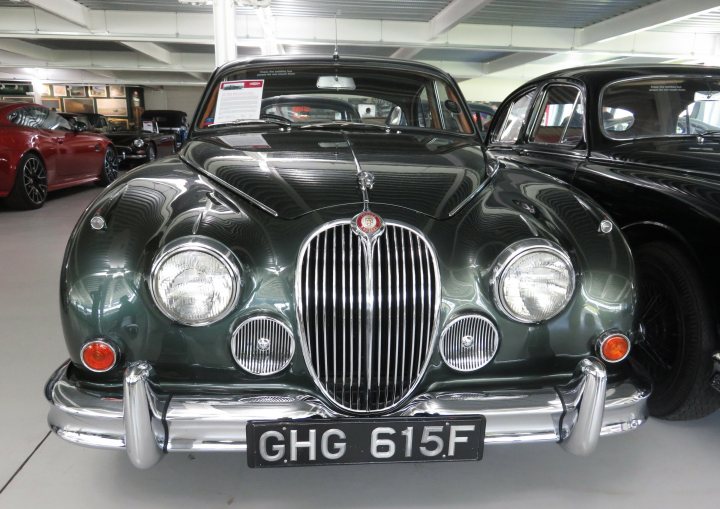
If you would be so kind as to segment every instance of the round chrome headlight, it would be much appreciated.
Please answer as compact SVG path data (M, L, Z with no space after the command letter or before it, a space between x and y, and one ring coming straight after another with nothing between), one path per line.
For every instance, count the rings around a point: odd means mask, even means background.
M212 239L192 237L178 240L168 245L155 260L151 273L151 291L156 304L163 314L174 321L191 326L207 325L223 318L235 307L239 298L240 290L240 280L239 263L231 251Z
M575 284L575 274L569 256L556 244L540 239L529 239L513 243L501 253L495 265L492 282L495 305L512 319L524 323L538 323L554 317L566 307L572 296Z
M143 147L145 143L144 142L142 139L138 138L133 141L133 145L138 148L139 148Z

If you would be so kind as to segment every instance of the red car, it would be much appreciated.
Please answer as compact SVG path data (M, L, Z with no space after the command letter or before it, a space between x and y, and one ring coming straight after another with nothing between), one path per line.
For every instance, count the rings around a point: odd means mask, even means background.
M41 207L45 201L48 191L94 182L106 186L117 177L116 151L109 139L101 135L83 131L82 125L73 128L68 121L55 112L36 104L0 102L0 198L5 198L9 205L19 208L33 209Z

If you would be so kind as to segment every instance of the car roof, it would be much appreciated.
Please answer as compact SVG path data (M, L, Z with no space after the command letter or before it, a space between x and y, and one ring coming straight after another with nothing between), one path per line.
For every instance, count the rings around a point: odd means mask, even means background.
M416 61L382 57L348 56L340 55L336 58L332 55L273 55L271 56L260 56L237 60L227 63L217 69L214 74L223 73L233 69L237 69L247 66L253 66L265 64L334 64L338 65L349 64L353 65L364 64L374 64L406 70L421 72L426 72L441 75L451 80L451 75L432 65Z
M701 76L712 75L720 75L720 67L714 67L695 65L605 65L577 67L555 71L533 79L529 83L534 83L557 78L574 79L586 82L591 82L600 84L625 78L634 78L647 76L670 75L697 75Z

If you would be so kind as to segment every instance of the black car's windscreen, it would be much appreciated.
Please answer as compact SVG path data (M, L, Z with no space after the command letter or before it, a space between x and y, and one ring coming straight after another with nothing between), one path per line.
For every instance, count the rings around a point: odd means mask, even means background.
M651 77L617 82L606 87L601 99L600 120L604 132L610 139L631 139L664 136L681 136L691 134L699 134L720 129L720 78L698 77Z
M316 66L293 67L289 66L242 70L225 75L214 87L207 102L200 108L201 115L196 125L196 129L209 129L242 121L265 118L303 124L318 122L351 122L382 125L405 126L443 130L469 134L473 132L470 121L460 104L460 99L453 85L437 77L383 68Z

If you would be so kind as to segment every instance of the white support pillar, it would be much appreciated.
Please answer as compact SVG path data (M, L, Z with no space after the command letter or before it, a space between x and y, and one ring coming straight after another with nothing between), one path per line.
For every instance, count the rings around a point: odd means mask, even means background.
M235 3L234 0L213 0L213 17L214 29L215 51L215 65L219 66L225 63L236 59L237 55Z

